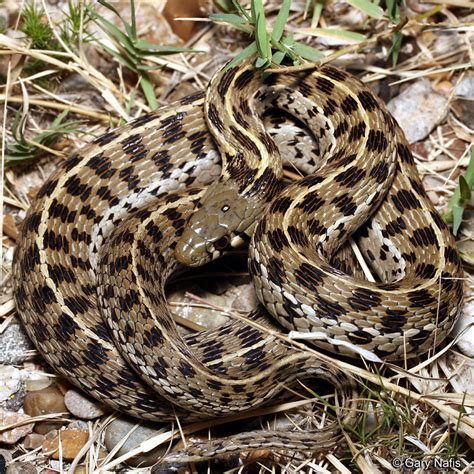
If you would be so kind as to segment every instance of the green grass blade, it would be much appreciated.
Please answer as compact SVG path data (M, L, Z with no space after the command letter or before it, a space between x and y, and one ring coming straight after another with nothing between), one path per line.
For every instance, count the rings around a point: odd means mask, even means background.
M116 8L108 2L104 0L98 0L101 5L102 5L114 13L120 20L124 26L125 29L128 35L128 36L133 39L129 39L130 43L135 37L135 33L130 25L123 18ZM106 19L101 16L96 13L95 12L95 16L100 18L103 20L107 21Z
M293 51L304 59L315 62L320 60L324 55L323 53L316 49L305 44L299 42L295 42L293 46Z
M278 51L274 53L272 57L272 63L278 65L280 65L286 55L285 52L281 51Z
M365 40L365 36L359 33L350 31L332 28L307 28L300 31L313 36L325 37L338 39L350 42L351 43L357 43L361 42Z
M263 16L263 18L265 18L265 14L262 0L252 0L251 3L251 15L252 21L254 25L257 25L257 21L259 16Z
M453 206L452 211L452 231L454 235L457 235L459 229L461 225L464 211L464 207L456 205L457 206Z
M140 78L140 85L142 89L146 99L149 105L153 110L157 108L158 106L153 86L148 77L144 75L143 74Z
M283 0L280 10L275 21L274 26L272 32L272 39L279 42L283 34L286 23L288 19L289 14L292 0Z
M471 197L471 188L468 183L465 177L460 175L459 179L460 195L460 200L463 202L469 201Z
M189 52L193 52L193 48L184 48L164 45L154 44L149 42L145 40L138 40L134 43L136 48L141 50L146 53L151 53L155 52L163 54L171 54Z
M224 71L226 71L239 63L244 60L257 53L257 46L255 41L252 42L252 43L235 56L233 60L232 60L225 66Z
M347 0L347 3L362 11L372 18L378 19L382 18L384 13L382 8L369 0Z
M257 49L262 60L264 60L268 63L271 59L272 54L268 34L266 30L266 20L264 15L258 13L255 33L256 37Z
M101 47L105 50L123 65L127 67L134 72L138 74L138 70L136 64L137 63L133 61L124 54L122 54L119 52L101 43Z
M249 25L248 21L244 19L238 15L230 13L219 13L217 14L210 14L209 17L211 20L217 23L225 23L229 24L235 28L239 30L250 34L253 30L251 26Z
M443 217L446 223L452 223L453 227L453 234L456 235L462 222L463 211L466 203L471 199L472 191L474 188L474 146L471 149L471 154L469 163L465 173L459 177L459 183L450 199L448 203L448 212Z
M311 22L311 27L313 28L317 26L319 22L323 8L324 4L324 0L316 0L315 6L314 7L313 14Z
M137 41L136 18L135 4L134 0L130 0L131 18L131 22L130 29L127 29L127 33L131 36L132 40L133 41Z
M114 24L102 17L98 16L95 19L96 21L103 30L105 32L125 49L127 50L127 52L133 56L137 57L136 51L132 42L129 37L125 34L118 28Z

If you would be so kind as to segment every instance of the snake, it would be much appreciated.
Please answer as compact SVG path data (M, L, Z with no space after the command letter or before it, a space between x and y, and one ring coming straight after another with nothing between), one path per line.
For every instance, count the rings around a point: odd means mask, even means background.
M137 418L164 421L181 417L189 421L227 416L270 403L288 385L305 378L322 378L334 385L348 399L352 391L351 381L335 367L279 337L265 317L270 313L282 327L318 336L310 342L334 354L354 356L351 346L363 347L387 361L420 356L443 341L456 320L463 297L461 262L452 235L426 195L403 132L380 99L362 82L352 74L327 64L308 72L262 75L249 60L221 70L212 77L207 90L160 108L104 134L65 160L39 190L24 220L13 263L14 295L18 313L31 339L52 368L93 397ZM173 275L189 266L200 266L237 247L249 244L249 268L261 306L245 320L236 320L217 328L185 336L178 330L166 301L165 284ZM188 459L268 446L290 449L314 450L335 443L336 427L317 433L253 433L188 450ZM347 239L354 238L376 276L374 283L362 278L346 257ZM299 148L301 132L268 131L269 120L285 122L285 114L305 130L311 144L304 154ZM281 151L292 148L296 167L308 175L289 184L283 179L287 159Z

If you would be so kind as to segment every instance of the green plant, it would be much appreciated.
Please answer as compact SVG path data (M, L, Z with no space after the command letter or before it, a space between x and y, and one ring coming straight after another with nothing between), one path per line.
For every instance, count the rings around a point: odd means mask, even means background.
M404 0L385 0L385 4L387 11L387 15L394 23L398 25L401 21L400 8ZM390 53L392 57L392 64L394 68L398 62L399 54L402 42L403 37L400 31L395 31L392 37L392 46L390 50Z
M104 0L99 0L99 3L114 13L120 20L125 30L124 32L105 18L90 8L89 11L95 21L98 25L107 35L114 45L114 49L101 42L99 44L123 65L128 68L139 76L140 85L148 103L152 109L158 106L152 83L148 72L154 70L161 68L163 66L150 66L147 62L147 57L167 55L185 52L193 52L193 49L158 45L138 38L136 23L135 7L134 0L130 1L131 15L131 23L126 22L114 6Z
M69 111L64 111L57 116L48 129L40 133L31 139L26 138L23 131L23 126L26 116L22 116L18 111L12 125L12 131L15 142L7 144L5 151L5 159L7 164L13 164L38 157L43 152L42 148L53 146L62 135L70 133L80 133L76 127L82 122L76 121L63 122Z
M22 19L20 29L31 41L31 49L48 50L58 50L59 46L54 36L53 30L45 19L45 15L42 9L37 7L34 1L33 1L25 5L22 11Z
M87 33L87 25L92 19L90 6L74 0L68 0L68 6L67 11L64 12L65 16L65 20L59 25L60 35L63 41L69 45L76 44L81 40L84 42L88 42L92 40L93 36Z
M474 187L474 146L471 146L471 152L470 161L464 175L459 176L458 185L448 203L448 211L445 215L444 218L447 223L452 224L453 234L456 235L461 225L464 211L466 204L470 201Z
M256 67L264 68L274 64L281 64L285 58L289 58L295 65L301 63L303 59L316 61L323 56L321 52L303 43L294 40L293 33L283 31L290 12L291 0L283 0L271 33L267 33L267 21L264 10L262 0L252 0L250 13L236 0L220 1L219 5L224 9L224 13L211 14L209 18L218 23L226 23L250 35L253 41L226 66L230 68L249 57L256 54Z

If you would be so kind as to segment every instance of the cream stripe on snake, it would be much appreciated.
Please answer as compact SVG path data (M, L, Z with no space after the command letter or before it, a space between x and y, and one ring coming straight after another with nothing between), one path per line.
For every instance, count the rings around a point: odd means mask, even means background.
M15 297L20 315L32 339L53 368L93 396L123 411L142 418L172 420L176 414L191 420L238 412L266 403L281 391L282 385L304 377L324 377L348 395L351 389L345 377L313 356L294 349L272 335L240 322L185 338L178 333L166 304L163 287L178 261L198 265L247 240L257 225L251 244L250 268L260 300L284 326L304 331L321 331L330 337L350 341L391 359L417 355L442 341L454 323L462 297L461 269L453 238L425 196L402 133L378 99L358 79L329 65L305 75L272 75L263 83L250 65L246 64L214 75L205 101L201 94L181 100L108 133L71 158L43 186L28 212L14 261ZM262 122L261 115L268 107L284 110L305 124L314 136L320 157L316 173L281 190L281 165L278 148ZM357 229L356 239L384 283L369 284L339 270L348 268L336 250ZM244 447L281 446L282 441L260 433L253 441L221 444L211 454ZM334 426L319 438L305 434L293 435L298 447L320 447L335 434ZM337 351L341 348L320 340L319 346ZM221 179L219 169L220 157L224 164ZM211 139L211 133L219 148L219 156Z

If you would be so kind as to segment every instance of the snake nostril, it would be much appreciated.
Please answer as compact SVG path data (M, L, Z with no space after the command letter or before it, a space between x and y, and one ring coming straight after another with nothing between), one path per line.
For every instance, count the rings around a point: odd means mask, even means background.
M214 248L219 251L221 251L225 249L229 246L230 242L230 238L228 235L224 235L224 236L218 239L214 244Z

